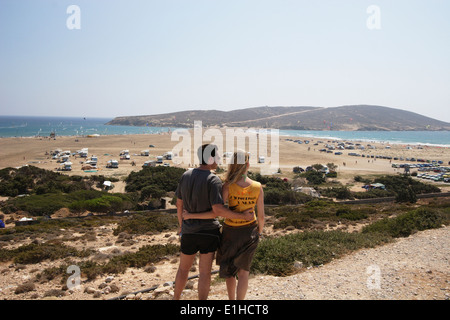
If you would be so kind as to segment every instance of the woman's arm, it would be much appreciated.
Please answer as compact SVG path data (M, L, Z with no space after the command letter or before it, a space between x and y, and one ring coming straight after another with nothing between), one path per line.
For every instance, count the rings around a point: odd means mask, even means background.
M183 200L177 198L176 204L177 210L177 216L179 225L178 234L182 233L181 232L182 223L183 217L182 215L183 211Z
M183 210L182 215L182 216L184 220L191 219L213 219L217 217L217 215L213 212L215 211L211 211L200 213L190 213L186 210Z
M231 211L222 204L213 205L213 211L211 211L200 213L190 213L184 209L182 213L182 217L184 220L191 219L212 219L221 216L225 218L232 219L236 219L253 220L253 214L254 210L250 209L246 210L241 213Z
M264 226L265 221L264 202L264 194L262 186L261 187L261 188L259 196L257 202L257 212L258 228L259 234L262 234Z

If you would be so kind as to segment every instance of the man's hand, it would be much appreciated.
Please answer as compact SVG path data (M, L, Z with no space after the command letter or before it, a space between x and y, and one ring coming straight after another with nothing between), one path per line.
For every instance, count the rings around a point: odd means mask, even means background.
M191 218L190 216L192 215L187 211L188 210L183 209L182 216L183 220L187 220Z
M243 219L248 221L253 220L254 216L254 212L252 207L251 209L246 210L242 212L243 218Z

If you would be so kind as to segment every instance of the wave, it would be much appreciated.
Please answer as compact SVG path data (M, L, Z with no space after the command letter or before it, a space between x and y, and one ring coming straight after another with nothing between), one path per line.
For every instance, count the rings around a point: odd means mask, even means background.
M28 123L24 123L26 124L17 125L5 126L0 126L0 129L10 129L23 128L28 126Z

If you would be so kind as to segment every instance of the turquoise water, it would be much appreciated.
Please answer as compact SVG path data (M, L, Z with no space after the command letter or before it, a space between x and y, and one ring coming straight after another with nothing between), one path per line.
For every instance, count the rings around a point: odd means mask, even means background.
M48 137L50 133L55 132L57 136L74 136L96 134L102 135L133 134L150 134L155 133L166 132L170 129L166 127L145 127L123 126L116 126L104 125L113 118L85 118L81 117L77 118L73 117L38 117L0 116L0 137L30 137L39 136Z
M104 124L113 119L111 118L39 117L12 116L0 116L0 137L26 137L41 136L48 137L51 132L55 132L57 136L73 136L95 134L105 135L128 134L151 134L172 131L177 128L161 127L110 126ZM297 130L279 130L280 136L290 136L318 138L325 139L335 139L374 142L381 142L405 144L415 144L434 145L450 147L450 131L319 131Z
M450 131L318 131L296 130L280 130L280 136L290 136L320 138L330 140L348 140L370 142L383 142L401 144L407 144L416 145L420 144L425 145L435 145L439 146L450 147Z

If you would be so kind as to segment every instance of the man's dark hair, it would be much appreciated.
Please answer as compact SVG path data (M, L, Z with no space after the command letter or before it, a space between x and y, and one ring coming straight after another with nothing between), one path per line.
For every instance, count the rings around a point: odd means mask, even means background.
M197 152L198 158L200 162L202 165L206 165L208 164L207 162L210 157L214 157L216 156L217 146L213 144L205 144L200 147L199 148Z

